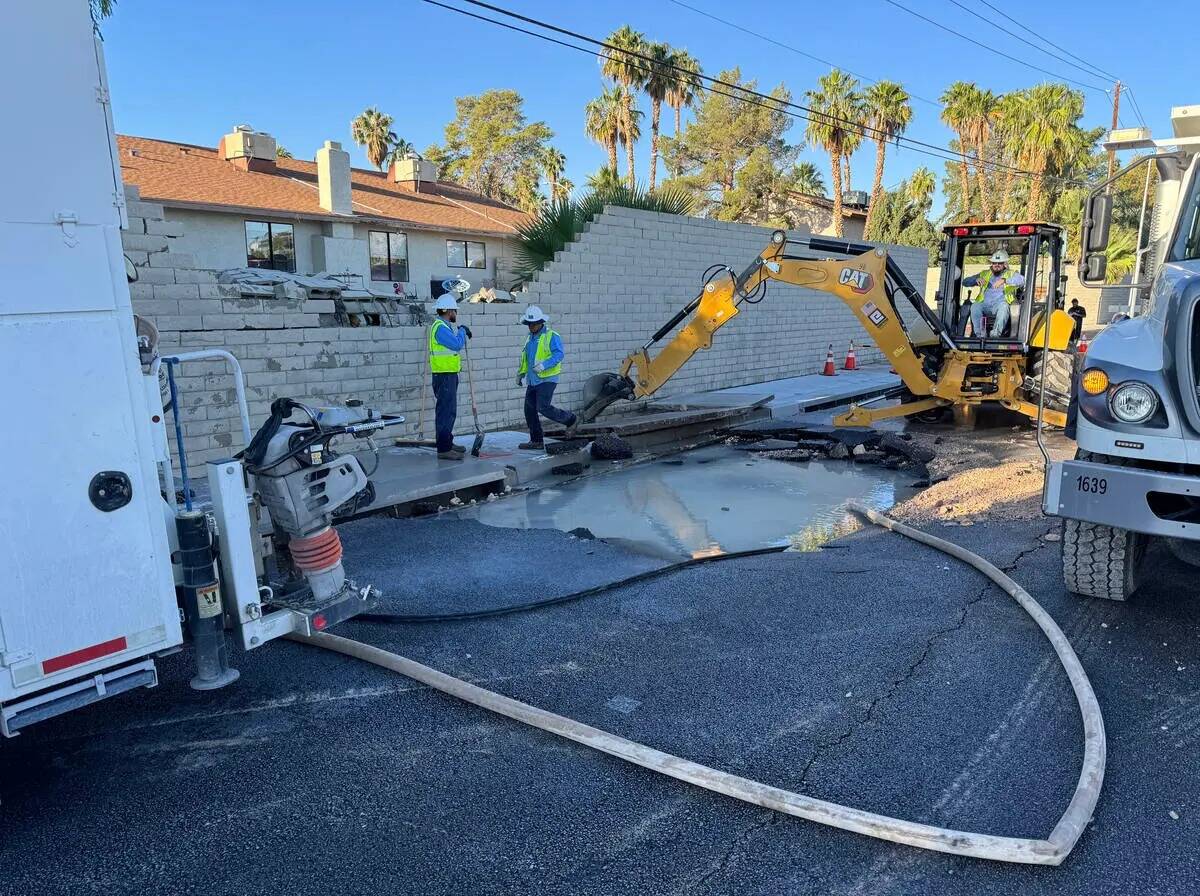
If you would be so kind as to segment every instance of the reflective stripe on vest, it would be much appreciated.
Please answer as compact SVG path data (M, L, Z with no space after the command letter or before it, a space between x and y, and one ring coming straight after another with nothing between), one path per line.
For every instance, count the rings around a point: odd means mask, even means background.
M535 363L539 363L551 357L552 353L551 346L551 340L557 333L545 327L538 338L537 348L535 354ZM544 379L560 375L562 366L561 362L542 371L538 376ZM524 375L528 373L527 342L521 353L519 364L519 374Z
M458 373L461 369L461 359L458 352L448 349L435 339L439 327L450 328L449 324L439 317L433 323L429 332L429 347L430 369L432 373Z
M978 303L983 301L986 292L991 282L992 274L990 270L981 273L981 279L978 284L979 290L978 294L974 297L973 302ZM1016 301L1018 287L1014 285L1006 278L1006 283L1003 290L1006 303L1010 305Z

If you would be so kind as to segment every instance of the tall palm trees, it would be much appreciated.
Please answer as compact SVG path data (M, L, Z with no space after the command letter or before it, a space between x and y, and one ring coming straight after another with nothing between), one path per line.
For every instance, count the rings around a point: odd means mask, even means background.
M382 171L390 148L397 140L397 136L391 129L393 122L392 117L381 112L375 107L369 107L351 122L351 135L354 142L364 147L368 160Z
M608 36L601 60L602 73L626 90L623 97L624 131L627 137L634 131L634 91L641 89L646 79L646 63L637 56L646 54L647 45L644 35L625 24ZM627 179L631 187L635 184L634 150L634 140L626 140Z
M651 103L651 151L649 175L649 190L654 190L656 182L658 155L660 118L662 105L679 75L674 68L676 61L675 55L666 43L655 42L648 45L645 51L648 60L642 86Z
M403 138L397 138L392 143L388 151L384 160L383 167L387 168L391 166L396 162L418 155L414 145L409 141Z
M805 161L796 164L792 170L790 187L792 191L811 196L825 196L825 184L822 176L814 163Z
M882 197L886 147L887 142L897 140L911 122L912 112L910 97L901 85L890 81L879 81L870 86L865 93L868 126L876 145L876 154L874 178L865 231L869 233L878 203Z
M960 155L959 170L962 210L963 216L968 218L970 211L971 190L968 163L968 153L972 143L968 137L972 107L975 103L974 95L979 89L973 84L962 81L954 81L939 98L943 108L941 115L942 122L957 134L958 150Z
M1026 118L1023 134L1025 168L1033 173L1026 212L1027 219L1035 220L1043 214L1045 175L1051 165L1063 162L1079 151L1080 133L1075 123L1083 115L1083 95L1061 83L1042 83L1025 92Z
M1028 125L1027 117L1029 109L1026 99L1026 91L1017 91L1002 96L997 103L997 134L1001 150L1010 167L1005 174L1000 194L996 206L998 219L1007 220L1015 214L1014 195L1017 183L1017 170L1024 161L1024 134Z
M927 212L932 205L932 198L937 185L934 173L927 167L921 166L914 170L908 179L907 186L908 198Z
M985 166L989 144L998 115L998 98L989 90L983 90L971 85L973 89L968 95L969 99L965 118L966 134L975 154L975 164L976 180L980 202L980 210L984 220L993 220L996 214L987 170Z
M806 134L810 141L820 144L831 156L833 198L833 223L835 235L843 236L842 161L848 150L858 145L862 138L861 124L865 113L865 103L857 90L858 81L837 69L820 78L818 90L806 92L806 100L814 114L809 121Z
M603 89L600 97L588 103L585 110L585 131L588 137L605 148L608 156L608 166L616 172L617 166L617 147L624 110L624 90L618 86Z
M674 137L680 137L682 111L694 105L702 87L700 63L685 50L676 50L673 54L674 66L673 77L666 96L666 102L674 110ZM679 171L672 172L677 176Z
M560 182L565 169L566 161L565 155L559 150L553 147L546 147L540 158L541 165L549 183L549 198L553 201L562 198L560 188Z

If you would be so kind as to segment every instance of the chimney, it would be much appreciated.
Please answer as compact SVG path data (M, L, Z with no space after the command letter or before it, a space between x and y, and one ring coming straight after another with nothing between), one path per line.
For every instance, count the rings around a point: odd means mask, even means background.
M394 162L391 171L391 179L402 189L414 192L423 192L430 193L435 191L437 180L437 170L434 164L419 158L405 158Z
M339 142L327 140L317 152L315 158L317 169L319 197L319 203L322 208L334 214L349 215L353 214L352 205L350 159L348 152L344 151Z
M232 132L222 137L217 149L219 157L234 164L243 170L266 172L274 172L276 168L276 141L272 136L264 132L256 132L250 125L236 125Z

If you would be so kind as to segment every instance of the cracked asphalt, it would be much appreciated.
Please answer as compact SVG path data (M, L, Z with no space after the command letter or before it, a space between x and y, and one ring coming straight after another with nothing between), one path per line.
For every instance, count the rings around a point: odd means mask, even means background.
M932 529L1002 565L1048 609L1076 647L1104 709L1109 745L1108 775L1095 817L1072 856L1059 869L1006 866L894 846L781 815L681 784L469 707L375 667L289 642L235 658L243 676L235 686L207 695L189 691L186 654L161 661L161 686L48 722L0 746L0 893L198 893L641 894L1196 893L1200 860L1200 620L1193 572L1162 551L1151 557L1152 581L1127 605L1073 599L1059 584L1059 544L1040 540L1055 524L1038 520ZM1045 837L1072 796L1081 753L1079 716L1065 675L1031 620L1001 591L957 561L892 533L868 527L813 553L763 556L700 567L544 611L472 622L398 627L351 623L338 630L520 699L700 762L818 797L929 823L1015 836ZM632 574L656 562L605 544L550 531L493 529L469 521L368 519L341 527L352 572L387 588L397 612L428 612L559 593Z

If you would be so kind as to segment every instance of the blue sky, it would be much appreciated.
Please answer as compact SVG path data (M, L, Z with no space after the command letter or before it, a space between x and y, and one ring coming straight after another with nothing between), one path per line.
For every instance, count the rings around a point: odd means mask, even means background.
M184 5L152 0L118 0L115 15L103 27L118 131L212 146L233 124L246 123L271 133L298 158L311 158L324 139L340 139L361 167L368 163L349 138L349 120L372 104L396 118L395 131L421 148L441 139L444 124L454 116L454 97L500 87L516 89L524 98L527 116L547 122L568 159L567 176L579 185L605 161L604 152L583 135L583 107L602 87L596 59L414 0L259 0L253 3L216 0ZM719 0L685 0L694 6L870 78L898 80L915 96L935 100L954 79L972 80L999 93L1050 78L943 32L882 0L820 5L805 3L730 3ZM1013 16L1007 27L1020 34L1026 25L1131 85L1147 122L1159 136L1169 133L1169 106L1200 102L1170 28L1156 34L1154 22L1195 23L1195 0L1157 0L1153 17L1106 0L1057 3L991 0ZM735 30L666 0L505 0L495 4L599 38L626 22L652 38L687 48L711 75L735 65L766 90L783 80L799 102L827 66ZM908 7L1008 54L1079 80L1101 83L1003 33L996 32L948 0L897 0ZM950 139L934 105L914 99L914 121L908 136L941 146ZM909 149L890 149L886 180L893 185L922 163L942 174L942 162ZM1106 94L1088 90L1086 124L1107 126L1112 111ZM854 158L854 188L870 189L874 149L867 146ZM802 156L817 162L829 182L828 156L810 148ZM638 148L639 178L646 178L648 141ZM959 0L963 5L994 19L980 0ZM1132 104L1122 103L1122 123L1136 124ZM802 120L787 135L792 142L803 140ZM664 132L673 125L665 109Z

